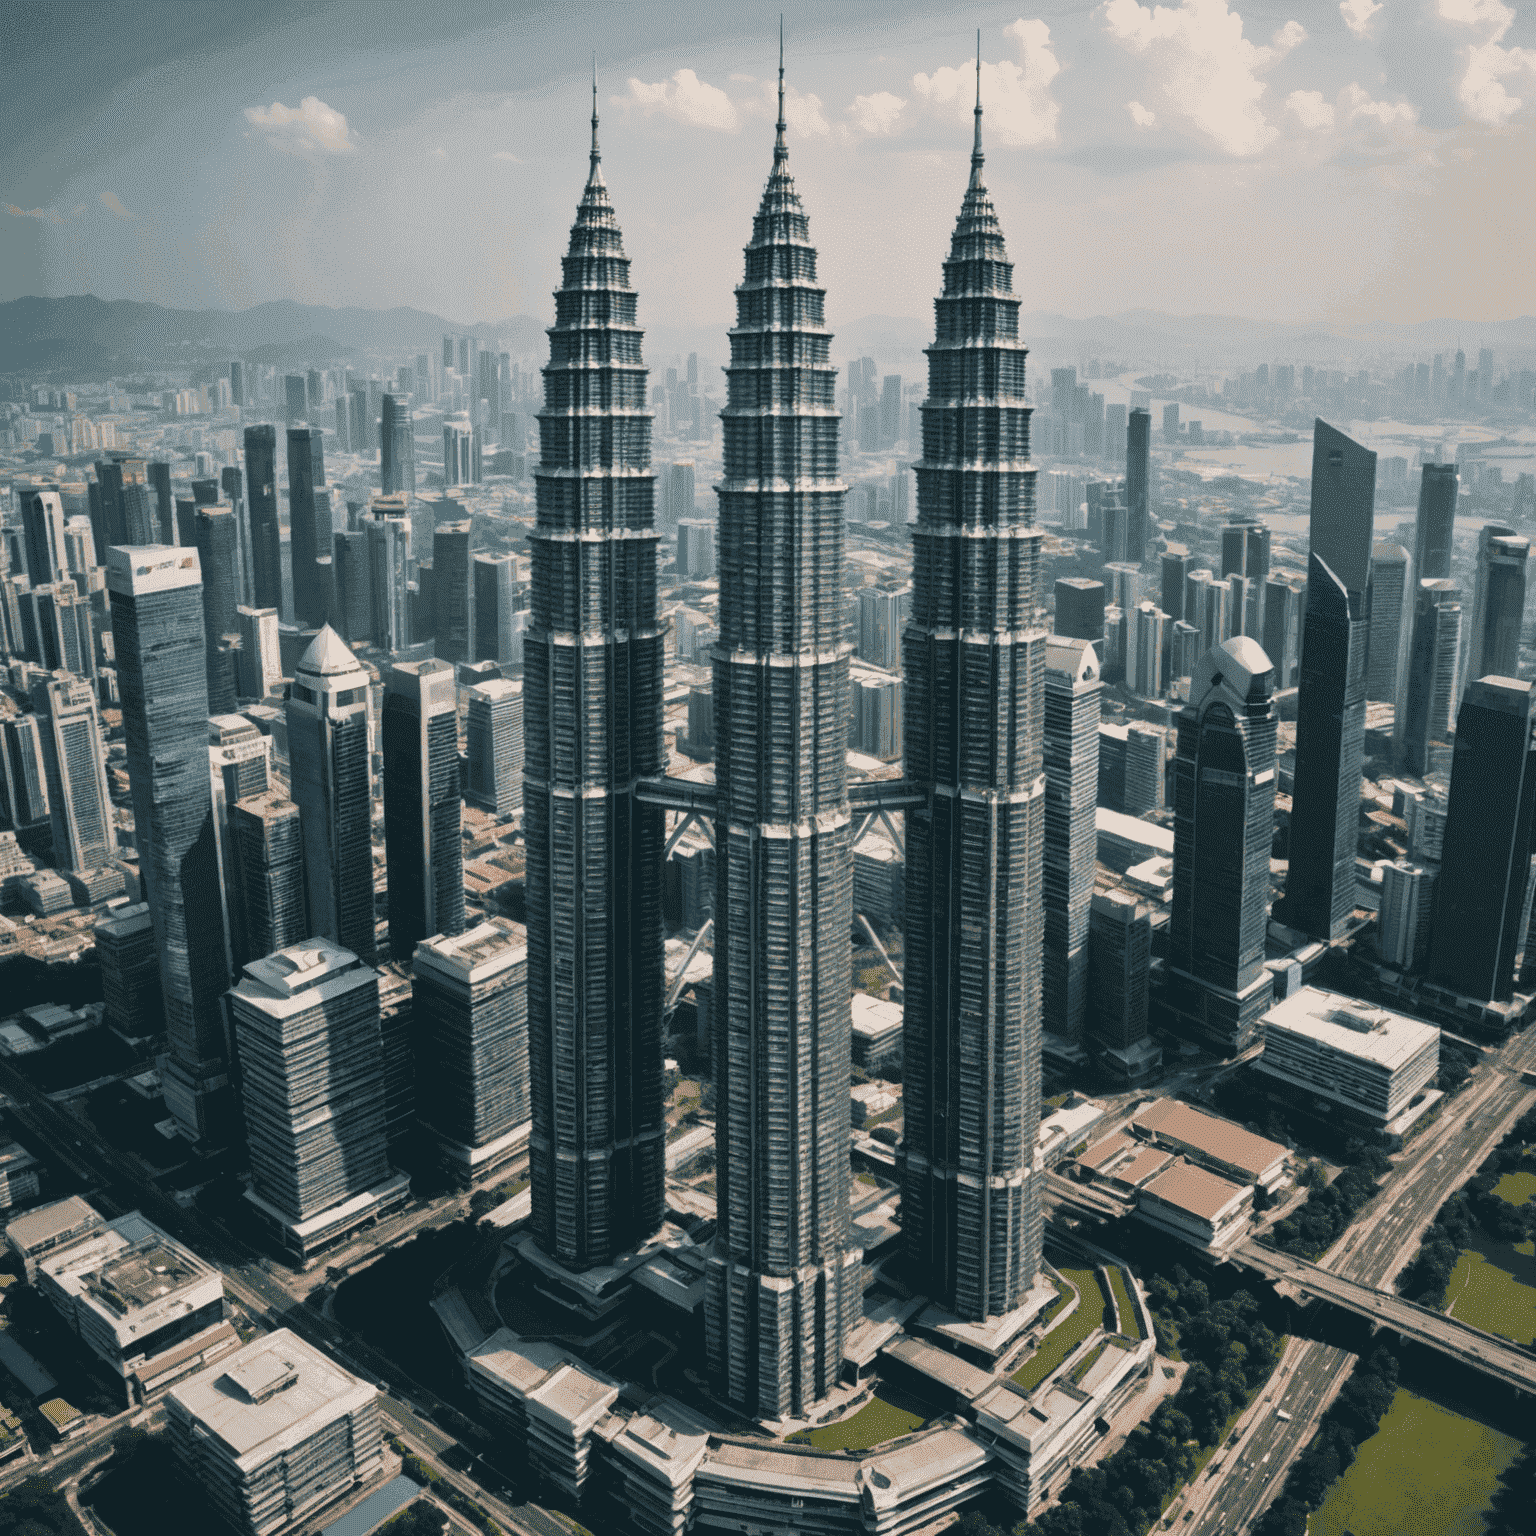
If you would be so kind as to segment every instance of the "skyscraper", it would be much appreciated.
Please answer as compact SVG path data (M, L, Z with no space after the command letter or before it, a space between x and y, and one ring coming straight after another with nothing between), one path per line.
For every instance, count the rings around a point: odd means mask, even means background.
M844 938L852 921L852 868L845 760L850 648L843 637L843 485L838 476L836 381L808 224L786 162L782 63L774 161L746 249L722 415L726 472L719 485L720 637L714 656L717 807L713 1048L717 1102L717 1237L704 1292L707 1366L715 1391L744 1413L768 1419L803 1413L836 1385L847 1331L859 1314L861 1264L849 1236L850 949Z
M408 506L402 494L391 498L377 497L371 502L370 516L365 522L370 568L371 639L374 646L392 653L406 646L411 639L407 609L407 588L411 548L411 524Z
M433 582L434 632L437 655L451 663L476 660L473 652L474 630L471 542L471 521L465 520L437 524L433 540Z
M1453 581L1442 579L1417 583L1402 701L1394 725L1394 756L1398 766L1419 777L1433 770L1449 753L1450 734L1456 707L1456 671L1462 625L1461 593Z
M323 431L318 428L289 428L287 438L291 552L293 579L293 607L295 619L308 627L318 627L327 623L332 599L317 559L331 554L332 524L323 453Z
M1066 638L1089 640L1096 645L1102 644L1106 595L1104 583L1084 578L1061 578L1055 582L1055 633Z
M1367 700L1390 702L1401 708L1410 646L1414 600L1414 582L1410 556L1400 544L1385 542L1375 544L1367 596Z
M244 440L248 514L250 529L253 601L255 607L281 610L282 590L279 516L276 483L276 433L273 424L262 424L245 428Z
M467 690L467 742L468 778L464 796L473 804L500 816L522 810L524 753L523 682L495 679Z
M1264 635L1264 649L1276 670L1276 691L1289 688L1295 684L1301 648L1302 620L1305 603L1305 584L1282 573L1271 577L1266 584Z
M599 164L595 94L590 169L565 258L544 384L532 552L533 611L524 646L526 739L525 794L534 1232L546 1253L573 1269L605 1263L655 1232L664 1212L664 1124L662 1112L661 812L634 799L635 779L661 771L662 645L656 614L656 549L645 370L627 257Z
M276 609L240 607L236 610L242 644L237 657L237 696L263 702L282 676L280 653L278 613Z
M1165 665L1168 649L1168 616L1150 600L1142 600L1128 617L1134 625L1134 633L1128 636L1130 652L1127 668L1127 683L1131 691L1144 698L1159 698L1166 689Z
M301 812L310 932L331 940L370 964L376 952L371 820L372 796L368 722L368 675L335 631L326 625L298 661L286 709L291 795Z
M274 790L268 790L238 801L230 808L229 823L239 901L244 917L246 955L259 958L296 943L307 936L301 819L298 806Z
M969 1321L1007 1313L1022 1306L1040 1269L1043 1219L1034 1154L1040 1107L1044 661L1046 645L1039 588L1042 535L1034 525L1035 471L1030 462L1030 415L1011 264L983 178L979 67L971 177L953 233L930 358L914 543L914 597L906 645L906 776L929 790L929 807L907 816L905 1015L906 1172L902 1208L907 1250L924 1287L939 1305Z
M387 675L381 725L390 951L394 959L408 959L422 940L434 934L458 934L465 924L455 673L450 663L436 659L394 664Z
M1298 704L1295 769L1284 920L1292 927L1324 940L1342 936L1355 903L1355 868L1366 702L1367 591L1370 583L1376 456L1319 419L1314 425L1309 566Z
M109 910L95 925L94 938L101 971L106 1024L121 1036L134 1040L149 1038L164 1030L164 1013L158 956L153 921L147 904L142 902Z
M418 944L413 961L415 1021L422 1049L418 1097L419 1113L440 1139L448 1162L464 1183L482 1179L511 1159L527 1138L530 1116L527 1005L527 945L523 927L496 917L456 936L437 935Z
M1424 463L1423 467L1415 530L1414 574L1418 580L1450 578L1455 516L1459 489L1458 469L1455 464L1436 464Z
M1051 636L1046 643L1044 692L1043 765L1045 780L1042 896L1044 911L1041 1014L1044 1030L1068 1047L1081 1045L1088 989L1088 932L1095 868L1101 687L1097 655L1091 642Z
M55 673L32 684L31 696L38 723L52 819L54 866L80 872L108 866L117 852L103 759L103 749L95 693L91 683L64 673Z
M1515 677L1519 664L1519 646L1526 595L1526 568L1531 542L1504 523L1489 522L1479 531L1471 613L1464 625L1458 685L1458 702L1465 697L1471 682L1489 675Z
M1149 986L1152 938L1149 909L1130 892L1114 889L1092 896L1089 951L1090 1003L1087 1026L1100 1066L1129 1087L1149 1080L1161 1063L1162 1051L1148 1040Z
M174 502L171 483L170 466L168 462L152 461L147 465L147 479L152 491L155 505L156 542L168 546L174 543L175 533ZM96 547L104 552L105 546L98 535ZM247 438L247 460L249 463L249 438ZM268 427L266 432L271 433L274 429Z
M1272 699L1273 670L1266 655L1252 638L1239 636L1206 653L1192 678L1189 702L1179 715L1176 765L1174 878L1165 997L1172 1029L1227 1055L1247 1049L1272 998L1272 974L1264 967L1270 851L1274 820L1276 719Z
M1234 603L1229 632L1245 634L1257 639L1264 633L1264 604L1271 560L1271 531L1266 525L1254 522L1238 522L1225 525L1222 530L1221 576L1228 579L1238 577L1243 579L1242 600Z
M1126 504L1127 510L1125 560L1139 566L1145 559L1148 539L1151 529L1150 490L1150 455L1151 423L1150 412L1142 407L1130 411L1127 427L1126 462Z
M517 599L515 589L516 555L476 553L472 563L474 628L472 654L476 660L509 663L514 659L514 612Z
M349 645L370 643L372 631L372 605L370 556L368 535L363 529L334 533L332 570L335 593L335 626Z
M166 1102L182 1129L194 1139L223 1132L219 1114L228 1080L220 1000L230 974L207 756L207 704L201 576L196 551L158 546L107 550L107 574L130 785L142 877L153 916L159 951L169 1050L160 1067Z
M380 434L381 489L385 494L398 493L414 496L416 491L416 476L414 460L414 426L409 395L388 393L382 396L382 412Z
M12 828L18 832L49 818L50 808L47 787L48 773L44 762L39 724L36 715L20 715L3 720L4 767L6 814Z
M195 515L195 535L203 586L206 673L210 714L225 714L234 710L237 693L232 651L218 642L239 632L238 603L237 529L233 510L226 505L199 506Z
M1484 1001L1507 1001L1512 997L1516 953L1524 937L1520 928L1530 871L1536 798L1536 747L1533 743L1533 684L1507 677L1486 676L1470 684L1458 714L1441 871L1437 889L1428 968L1431 977L1461 995Z
M69 568L64 536L65 512L60 494L56 491L29 491L20 496L28 576L34 588L67 579Z
M474 428L466 416L447 420L443 425L444 485L448 487L473 483L473 446Z
M214 825L227 917L232 970L237 971L246 961L270 953L270 949L255 949L248 938L244 896L231 820L233 806L240 800L263 793L269 788L272 741L242 714L216 713L208 720L208 749Z

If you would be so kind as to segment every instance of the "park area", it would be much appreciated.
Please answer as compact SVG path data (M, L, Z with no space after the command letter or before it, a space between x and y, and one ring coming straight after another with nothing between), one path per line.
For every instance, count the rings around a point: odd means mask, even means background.
M1536 1343L1536 1241L1505 1242L1480 1229L1460 1255L1446 1288L1446 1307L1451 1315L1469 1324L1527 1346ZM1510 1206L1523 1207L1536 1195L1536 1172L1521 1169L1504 1173L1492 1192Z
M848 1419L814 1429L801 1431L789 1437L788 1443L809 1445L822 1450L867 1450L920 1428L927 1421L921 1405L882 1385L887 1397L875 1396Z
M1104 1324L1106 1302L1096 1272L1090 1268L1063 1268L1058 1272L1079 1294L1079 1304L1073 1312L1047 1332L1036 1350L1010 1378L1024 1390L1033 1390L1066 1359L1068 1355ZM1047 1320L1064 1308L1067 1298L1052 1304Z
M1400 1388L1374 1436L1360 1445L1356 1459L1310 1519L1307 1536L1481 1536L1498 1476L1520 1454L1521 1442L1482 1423Z

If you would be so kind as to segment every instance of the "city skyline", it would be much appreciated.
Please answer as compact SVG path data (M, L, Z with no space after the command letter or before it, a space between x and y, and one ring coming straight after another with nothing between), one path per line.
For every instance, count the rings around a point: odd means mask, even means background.
M1536 8L1421 0L1417 6L1239 6L1205 0L1155 8L1114 0L1102 7L1031 13L989 4L959 24L913 5L788 12L789 119L809 193L829 208L823 237L834 327L871 310L921 318L927 309L926 273L944 238L944 145L966 115L975 22L982 25L983 90L997 119L992 190L1005 222L1035 215L1029 273L1063 314L1101 313L1120 282L1112 230L1138 228L1138 299L1178 312L1340 322L1441 317L1444 264L1455 261L1486 322L1528 310L1520 255L1536 234L1529 200L1507 197L1536 143ZM772 20L680 4L638 21L617 5L594 12L588 38L552 14L411 16L400 6L363 29L349 0L295 20L267 5L114 52L111 91L92 86L76 122L27 87L7 100L0 172L0 294L79 292L235 308L269 299L424 308L484 321L546 312L556 255L538 233L557 221L593 43L625 225L647 298L642 324L721 324L735 242L729 210L745 215L753 198L752 128L771 122ZM675 166L725 193L721 207L678 205L661 180ZM410 210L461 203L469 222L446 247ZM24 20L18 57L22 80L41 41ZM118 28L72 36L87 59ZM388 259L357 232L389 225ZM882 240L899 197L905 239ZM156 83L173 73L180 83L171 109ZM240 69L238 101L226 89L231 61Z

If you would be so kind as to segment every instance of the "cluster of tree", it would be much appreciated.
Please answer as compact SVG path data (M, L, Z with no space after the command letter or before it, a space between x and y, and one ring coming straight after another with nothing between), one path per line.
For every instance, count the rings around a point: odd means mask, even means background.
M1519 1244L1536 1235L1536 1200L1516 1206L1495 1193L1502 1177L1511 1172L1536 1172L1532 1143L1536 1141L1536 1110L1523 1117L1481 1166L1470 1182L1446 1201L1423 1238L1418 1254L1397 1282L1400 1293L1428 1305L1440 1306L1461 1252L1473 1243L1479 1230L1504 1243Z
M381 1529L393 1536L440 1536L449 1525L448 1517L428 1500L418 1499L387 1521Z
M10 1536L77 1536L81 1528L62 1493L56 1491L47 1478L32 1475L0 1498L0 1528Z
M1255 1528L1254 1536L1306 1536L1308 1515L1320 1507L1332 1486L1354 1461L1359 1445L1376 1433L1381 1420L1390 1408L1397 1390L1399 1362L1386 1348L1380 1348L1358 1365L1331 1408L1325 1414L1314 1437L1292 1467L1280 1495Z
M1377 1148L1358 1149L1353 1161L1329 1184L1317 1162L1308 1163L1301 1180L1311 1190L1303 1207L1275 1225L1271 1241L1280 1251L1313 1260L1341 1235L1360 1210L1375 1193L1382 1177L1390 1170L1390 1160Z
M1485 1516L1487 1536L1531 1536L1536 1530L1536 1445L1527 1445L1520 1455L1499 1475L1497 1488L1491 1500L1491 1509Z
M500 1536L501 1528L490 1516L486 1509L445 1479L424 1461L404 1448L403 1442L392 1440L391 1444L402 1453L402 1472L421 1486L431 1489L434 1494L487 1536Z

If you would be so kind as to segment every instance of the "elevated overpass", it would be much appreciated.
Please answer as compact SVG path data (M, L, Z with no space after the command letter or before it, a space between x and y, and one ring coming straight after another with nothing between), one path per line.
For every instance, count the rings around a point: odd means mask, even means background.
M1248 1240L1232 1249L1230 1261L1260 1275L1293 1294L1328 1301L1526 1393L1536 1393L1536 1354L1506 1339L1480 1330L1447 1314L1332 1273L1306 1261Z

